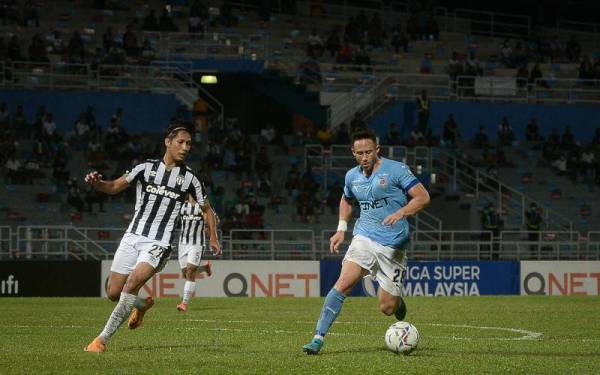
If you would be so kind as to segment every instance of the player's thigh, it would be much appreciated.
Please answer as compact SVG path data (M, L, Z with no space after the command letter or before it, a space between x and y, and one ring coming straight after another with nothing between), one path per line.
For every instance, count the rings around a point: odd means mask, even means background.
M127 276L132 272L137 262L138 256L138 251L135 246L136 239L134 234L126 233L123 237L115 253L110 269L111 273L115 273Z
M166 246L158 242L145 239L135 244L136 248L139 252L136 264L136 268L141 263L145 263L150 265L154 269L156 273L160 272L164 267L170 258L171 250L172 250L170 246Z
M393 296L400 297L402 294L402 289L403 281L406 271L406 258L403 251L398 250L393 256L388 257L389 252L383 251L378 252L377 257L378 269L375 275L381 289L387 293L383 294L379 294L385 296L379 298L388 298L386 294Z
M187 265L187 261L188 257L189 249L188 245L182 244L180 243L178 247L178 262L182 270L186 269Z
M376 272L377 268L377 261L375 256L370 247L371 247L370 240L361 236L355 236L353 239L343 260L341 273L336 284L336 289L344 293L349 292L356 283L363 277L368 274Z

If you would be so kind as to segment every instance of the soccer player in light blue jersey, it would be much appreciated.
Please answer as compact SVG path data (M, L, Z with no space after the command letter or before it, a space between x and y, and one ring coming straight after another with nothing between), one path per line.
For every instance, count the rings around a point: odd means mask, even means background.
M398 320L402 320L406 314L406 307L401 297L402 281L407 261L405 252L409 241L409 228L407 217L415 214L427 206L430 200L428 192L404 163L378 157L379 147L376 136L371 130L362 130L352 135L352 152L359 165L346 172L344 192L340 202L339 223L336 233L330 238L330 251L337 254L339 246L343 243L348 222L351 218L353 203L357 201L360 208L360 216L355 224L352 241L343 260L340 276L326 297L317 325L315 335L311 342L303 346L303 351L309 354L318 354L324 343L324 337L339 314L344 300L357 282L367 275L374 277L379 283L379 309L386 315L395 315Z

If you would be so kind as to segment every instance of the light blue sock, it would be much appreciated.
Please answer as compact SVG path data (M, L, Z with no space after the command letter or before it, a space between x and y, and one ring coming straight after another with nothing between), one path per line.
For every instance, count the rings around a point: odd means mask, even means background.
M339 292L334 288L332 288L327 295L322 309L320 317L317 323L316 335L324 337L337 317L340 311L346 296Z

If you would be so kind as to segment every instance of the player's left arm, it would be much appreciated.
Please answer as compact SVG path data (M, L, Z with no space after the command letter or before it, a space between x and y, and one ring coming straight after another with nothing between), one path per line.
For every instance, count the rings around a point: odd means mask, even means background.
M222 249L218 239L217 228L217 218L215 212L209 202L207 198L206 198L202 207L203 214L204 214L208 229L209 235L209 242L212 252L216 255L221 255Z
M402 207L395 212L389 215L384 219L383 224L386 225L393 225L398 221L406 217L411 216L417 213L427 206L430 201L430 197L428 192L422 184L418 183L410 188L408 191L408 194L411 198L406 206Z

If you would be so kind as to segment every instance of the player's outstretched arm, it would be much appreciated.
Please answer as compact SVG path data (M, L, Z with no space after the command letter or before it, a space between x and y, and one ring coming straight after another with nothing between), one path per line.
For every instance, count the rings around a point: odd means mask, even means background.
M339 222L338 227L336 232L330 239L330 252L335 253L339 253L339 246L343 243L348 222L351 218L352 212L352 205L343 195L340 201L339 214Z
M417 213L424 208L429 204L430 200L429 194L423 185L420 183L411 188L408 192L408 194L411 198L406 206L402 207L394 213L389 215L384 219L383 224L386 225L392 225L403 218L413 215Z
M222 249L218 239L217 228L217 218L215 213L207 198L203 207L202 205L202 209L205 216L209 234L209 243L213 254L218 255L222 254Z
M87 174L84 179L86 183L90 184L92 186L97 190L111 195L118 194L130 185L129 184L124 175L115 180L110 181L102 180L103 176L96 171Z

